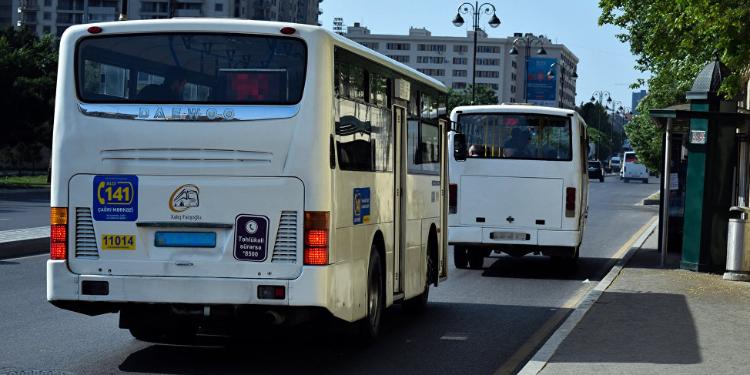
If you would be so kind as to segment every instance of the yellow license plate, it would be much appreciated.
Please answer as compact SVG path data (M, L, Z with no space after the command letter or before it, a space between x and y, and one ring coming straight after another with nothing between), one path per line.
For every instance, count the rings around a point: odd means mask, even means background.
M103 234L101 240L102 246L102 250L135 250L136 246L135 235L106 234Z

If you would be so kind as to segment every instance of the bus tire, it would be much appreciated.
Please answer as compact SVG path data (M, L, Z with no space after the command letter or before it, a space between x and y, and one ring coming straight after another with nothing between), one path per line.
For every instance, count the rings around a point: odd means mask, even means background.
M604 175L600 176L599 180L600 182L604 182L605 180L604 176L602 176Z
M469 265L471 269L483 269L484 259L486 255L486 250L482 249L474 249L469 252L468 261L469 259Z
M465 246L454 245L454 266L458 269L466 269L468 266L469 257L468 259L468 250Z
M384 277L381 257L375 245L373 243L370 254L367 277L367 293L366 297L367 305L367 315L359 322L360 337L364 343L369 343L376 339L379 333L384 309L385 298L384 297Z
M647 184L648 184L649 180L648 182L648 178L644 178L646 179L642 179L642 183Z
M580 246L581 245L569 248L570 253L563 255L552 256L552 261L560 264L568 268L572 268L576 266L580 256Z
M162 344L185 345L194 344L196 339L195 330L191 327L186 326L182 327L178 326L162 327L158 327L151 325L147 325L143 326L137 326L129 328L130 334L137 340L145 342Z
M630 181L630 179L628 178L624 178L624 182L627 183L631 182Z
M429 296L429 290L430 284L435 284L438 278L437 239L435 232L431 231L428 241L426 263L425 288L421 294L403 302L403 307L406 312L414 314L422 312L426 308Z

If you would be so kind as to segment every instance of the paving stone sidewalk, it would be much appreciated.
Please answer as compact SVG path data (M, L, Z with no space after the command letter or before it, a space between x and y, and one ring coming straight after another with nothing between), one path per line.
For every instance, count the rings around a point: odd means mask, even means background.
M721 275L698 273L678 269L679 254L670 254L667 269L660 269L657 248L658 233L654 232L560 346L541 373L550 374L750 374L750 283L723 281Z

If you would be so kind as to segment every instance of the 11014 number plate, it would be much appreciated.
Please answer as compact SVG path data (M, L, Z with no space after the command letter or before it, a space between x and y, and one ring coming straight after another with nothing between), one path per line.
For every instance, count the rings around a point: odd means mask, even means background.
M526 241L530 240L530 235L526 233L516 232L501 232L492 232L489 237L494 240L503 240L522 241Z
M101 238L101 242L102 250L136 250L136 244L135 235L109 234L104 234Z

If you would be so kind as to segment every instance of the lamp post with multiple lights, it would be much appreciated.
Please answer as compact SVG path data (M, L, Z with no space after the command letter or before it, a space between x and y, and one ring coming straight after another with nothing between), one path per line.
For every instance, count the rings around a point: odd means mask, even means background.
M535 36L532 34L528 34L513 40L512 47L509 52L510 55L514 56L518 55L518 51L517 46L522 44L525 48L524 81L524 98L523 103L528 101L528 65L532 44L538 44L540 48L536 51L538 55L546 55L547 53L544 47L544 35Z
M609 106L613 100L609 91L603 90L598 90L593 92L590 101L593 104L597 103L604 107L606 112ZM602 127L601 129L600 116L597 115L597 128L601 133ZM601 145L597 145L599 146L599 155L601 155ZM610 141L611 139L611 128L610 126ZM606 104L605 101L605 96L606 98Z
M564 65L560 62L555 62L550 66L550 70L547 72L548 77L553 77L556 75L556 71L559 66L560 74L560 84L559 105L560 109L565 107L563 101L565 86L565 74L567 70ZM571 77L573 80L578 79L577 70L574 66Z
M473 57L472 80L472 104L475 104L476 80L477 30L480 30L479 23L480 15L483 13L487 15L493 14L488 24L493 28L498 27L501 23L500 19L496 16L496 10L494 5L487 3L480 4L477 2L473 4L466 2L460 5L459 5L456 16L452 22L456 27L460 27L464 24L464 20L461 14L465 15L470 14L473 16Z

